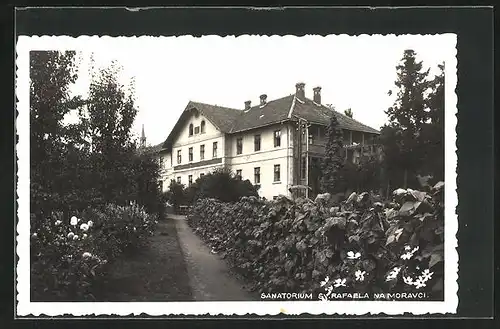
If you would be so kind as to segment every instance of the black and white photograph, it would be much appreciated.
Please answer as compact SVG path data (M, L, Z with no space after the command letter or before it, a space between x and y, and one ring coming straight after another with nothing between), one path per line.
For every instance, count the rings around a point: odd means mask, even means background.
M83 36L20 36L17 43L18 146L18 214L17 312L21 315L101 314L198 315L354 314L455 313L458 304L457 201L456 187L457 35L451 33L427 35L274 35L139 37Z

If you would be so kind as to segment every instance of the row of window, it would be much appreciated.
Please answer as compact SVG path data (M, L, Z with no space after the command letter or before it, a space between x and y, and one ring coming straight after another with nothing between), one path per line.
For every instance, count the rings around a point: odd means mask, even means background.
M259 167L255 167L254 170L254 183L255 185L260 184L261 180L261 168ZM280 165L278 165L280 164L274 165L274 182L280 182L281 180L281 174ZM239 170L236 170L236 176L240 178L241 180L243 174L241 169L237 169ZM193 182L193 175L188 175L188 186L191 186ZM181 176L178 176L176 179L177 183L180 184L182 183ZM205 175L201 172L199 178L201 178ZM173 178L172 181L174 181Z
M243 153L243 137L240 137L236 139L236 154L239 155ZM281 145L281 130L278 130L274 131L274 147L280 147ZM260 151L261 149L261 136L261 134L254 135L254 151Z
M212 158L217 158L218 142L213 142L212 151ZM200 155L200 161L204 160L205 158L205 146L206 145L202 144L199 149ZM193 151L193 147L188 148L188 161L191 162L193 161L193 156L194 158ZM177 163L180 164L182 163L182 150L177 150Z
M205 133L205 129L206 125L204 120L202 120L200 126L193 127L195 126L191 123L189 126L189 136L193 136L193 134Z
M274 174L273 181L276 182L280 182L281 180L281 174L280 165L278 165L280 164L274 165ZM255 185L260 184L261 180L261 168L259 167L255 167L254 170L254 183ZM240 180L243 176L243 173L241 169L237 169L239 170L236 170L236 176L240 178Z

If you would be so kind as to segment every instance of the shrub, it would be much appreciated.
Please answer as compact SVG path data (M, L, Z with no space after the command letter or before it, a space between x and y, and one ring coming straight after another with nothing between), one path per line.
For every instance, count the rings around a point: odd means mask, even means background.
M64 217L61 212L53 212L50 217L44 217L42 222L32 213L32 225L30 250L31 256L31 284L33 300L95 300L95 287L101 282L106 273L108 263L128 249L139 246L147 241L146 237L152 234L157 222L135 203L125 207L108 204L102 210L96 209L87 209L79 214L76 214L69 219Z
M246 197L235 203L224 203L214 199L199 200L192 208L187 221L199 235L225 258L261 292L314 292L326 299L333 292L396 292L407 291L416 292L425 291L430 299L443 299L443 258L444 206L442 195L444 186L441 182L433 188L432 194L411 190L397 190L392 201L386 205L370 200L370 193L353 194L338 207L332 207L324 202L315 202L305 199L290 200L282 196L275 201L264 202L254 197Z

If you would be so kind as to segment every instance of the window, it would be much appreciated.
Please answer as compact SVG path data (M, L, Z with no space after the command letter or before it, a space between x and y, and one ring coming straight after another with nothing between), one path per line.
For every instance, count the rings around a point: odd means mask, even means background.
M274 165L274 182L279 182L280 180L280 165L278 164L279 165Z
M175 183L175 179L171 179L170 182L171 184Z
M200 145L200 160L204 160L205 150L205 145Z
M260 167L255 167L254 170L254 184L260 184Z
M201 132L202 134L205 133L205 121L203 121L205 120L201 121Z
M178 150L177 153L177 163L180 164L182 160L181 151L182 150Z
M261 135L255 135L254 138L254 151L260 151L261 147Z
M310 145L314 143L314 136L311 132L308 137L308 142Z
M217 142L213 142L213 158L217 158Z
M188 177L188 186L191 186L193 182L193 177L194 176L190 175Z
M159 161L159 165L161 170L163 168L164 162L163 156L160 156Z
M273 196L273 200L277 200L278 198L278 196Z
M201 127L197 126L195 128L195 134L199 134L200 130L200 128Z
M238 179L242 179L242 171L243 170L239 169L237 170L236 171L236 175Z
M189 136L192 136L193 134L193 126L192 122L189 126Z
M274 131L274 147L280 147L281 145L281 130L278 130Z
M237 138L236 145L237 150L237 154L242 154L243 145L241 136L240 138Z
M190 147L189 149L189 153L188 157L189 155L189 160L190 162L193 161L193 147Z
M181 184L181 178L179 175L177 178L177 183L180 184Z

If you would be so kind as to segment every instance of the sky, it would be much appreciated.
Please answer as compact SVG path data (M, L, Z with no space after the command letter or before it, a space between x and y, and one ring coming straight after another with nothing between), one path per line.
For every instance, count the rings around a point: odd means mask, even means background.
M437 65L455 53L448 42L443 42L443 35L373 36L366 35L358 36L339 35L321 36L247 36L233 37L206 36L199 38L188 36L174 37L102 38L89 42L78 42L80 54L79 79L72 89L73 93L85 96L90 80L87 67L92 53L98 67L105 67L115 60L124 68L120 77L125 85L134 76L138 113L132 131L139 137L143 124L148 144L155 145L164 141L190 100L211 104L242 109L246 100L251 100L253 104L258 104L260 94L267 94L270 100L293 94L296 82L305 82L305 96L312 99L312 88L322 86L322 104L332 104L339 112L351 107L355 119L376 129L387 123L386 109L393 105L396 95L388 96L388 90L395 90L396 68L406 48L416 50L418 60L422 60L425 68L431 68L431 76L438 73Z

